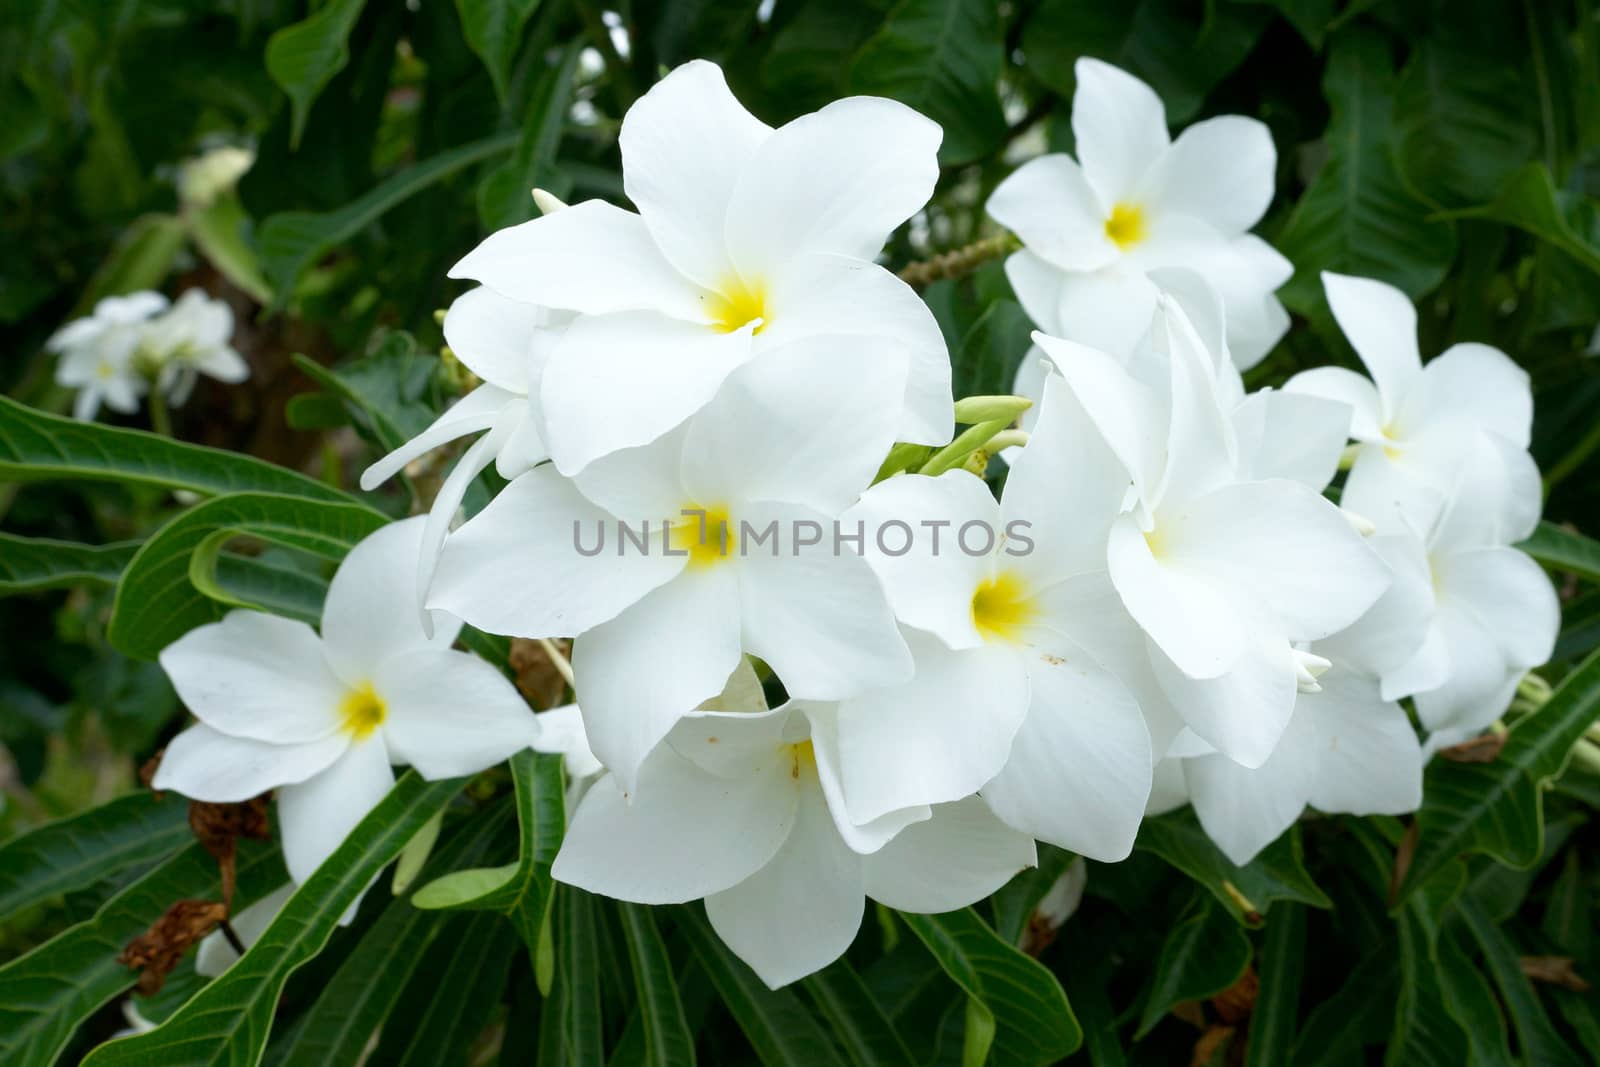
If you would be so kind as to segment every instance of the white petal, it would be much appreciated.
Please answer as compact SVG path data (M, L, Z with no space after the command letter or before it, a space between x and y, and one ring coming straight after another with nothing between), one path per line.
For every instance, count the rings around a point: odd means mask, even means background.
M841 747L837 732L837 704L792 701L785 706L802 712L810 727L816 776L837 832L851 850L863 856L877 852L908 826L925 821L932 816L932 808L925 804L896 808L869 820L857 823L848 808L841 773Z
M1199 218L1229 236L1242 233L1257 224L1272 200L1276 166L1276 152L1268 127L1256 119L1226 114L1197 123L1184 130L1163 157L1151 191L1161 211L1181 213Z
M1124 359L1150 328L1159 292L1142 271L1132 267L1113 265L1092 272L1064 274L1061 278L1059 304L1056 314L1063 337Z
M774 667L791 695L801 699L834 700L855 695L867 689L901 683L911 676L912 662L895 624L895 615L871 566L847 546L838 548L829 529L818 544L803 548L786 542L776 556L743 544L744 557L736 561L744 647ZM821 513L798 507L767 504L748 511L758 528L776 520L785 543L804 520L826 528L831 525Z
M1112 525L1108 545L1108 570L1127 610L1157 645L1186 674L1194 678L1213 678L1227 671L1244 653L1248 641L1245 625L1225 586L1190 567L1175 565L1155 556L1143 532L1130 516L1123 516Z
M1146 808L1146 816L1156 816L1179 809L1189 803L1188 787L1184 772L1185 759L1169 757L1158 762L1154 768L1151 795Z
M1322 812L1361 815L1383 814L1394 815L1416 810L1422 799L1422 749L1405 711L1397 704L1382 699L1374 678L1336 662L1334 668L1321 678L1322 692L1300 696L1304 713L1315 717L1320 754L1309 802Z
M595 199L492 234L451 269L449 277L477 280L503 296L516 301L591 314L650 309L689 322L705 322L703 290L682 275L665 259L640 216Z
M277 812L285 862L292 880L303 885L327 857L339 847L353 828L385 797L395 781L381 737L374 735L365 741L351 744L344 754L327 769L301 783L283 787L277 794Z
M250 368L248 363L240 353L226 345L219 345L203 352L193 363L194 369L216 380L235 385L246 380L250 377Z
M1320 367L1295 374L1284 386L1285 393L1315 396L1347 405L1351 413L1351 424L1349 436L1361 441L1376 441L1382 438L1381 425L1383 418L1376 386L1369 380L1350 370L1340 367Z
M1104 569L1110 525L1120 511L1131 482L1129 472L1105 442L1063 377L1050 374L1043 383L1043 399L1028 443L1012 459L1001 503L1000 519L1008 535L1016 522L1035 543L1026 555L1002 556L1003 561L1028 575L1032 583L1040 587L1074 574ZM1003 553L1024 547L1011 544Z
M1352 412L1348 404L1307 393L1264 390L1251 394L1232 412L1231 419L1240 445L1241 477L1251 480L1282 478L1297 482L1320 494L1332 481L1349 434Z
M972 599L981 582L990 575L991 556L968 554L961 549L959 537L962 526L974 521L998 532L999 508L983 481L957 469L934 478L910 474L881 482L863 494L860 502L843 514L838 522L850 532L860 523L865 534L866 558L882 584L895 615L904 623L934 633L952 648L975 648L983 641L972 619ZM969 534L969 542L977 548L976 532Z
M1383 424L1396 415L1422 369L1417 343L1417 320L1415 308L1404 293L1392 286L1370 279L1323 272L1322 278L1330 308L1341 329L1362 360L1377 386Z
M1165 348L1169 358L1170 399L1166 464L1159 494L1160 505L1165 511L1238 477L1238 446L1219 391L1219 368L1223 365L1224 353L1211 353L1175 299L1163 296L1158 303L1156 327L1153 331L1157 345Z
M485 435L468 447L440 485L425 519L418 546L412 584L414 595L414 612L425 636L436 639L442 626L452 638L460 629L460 620L443 613L430 611L427 602L444 543L473 481L491 465L509 433L510 422L497 419L497 424Z
M545 325L549 313L540 306L509 299L486 287L478 287L458 297L447 311L442 327L446 342L459 360L477 377L508 392L525 395L529 392L532 346L536 331Z
M531 746L537 751L563 755L567 774L572 778L585 778L600 772L603 766L589 748L579 708L576 704L569 704L536 713L537 731Z
M644 94L626 111L619 136L625 189L664 255L685 275L713 289L731 273L724 233L729 206L738 180L772 130L742 107L728 88L719 66L697 59L679 66Z
M1422 374L1421 387L1400 418L1404 424L1418 418L1465 422L1479 429L1492 431L1523 450L1529 446L1533 407L1529 374L1498 349L1479 343L1458 343L1428 363Z
M445 410L427 429L371 465L360 476L361 489L372 491L417 458L457 438L488 429L504 406L514 401L514 395L493 385L482 385Z
M771 318L754 341L757 352L763 359L766 353L801 338L830 337L836 345L849 346L862 364L902 354L908 363L896 440L937 445L948 443L953 431L950 360L944 338L928 306L906 283L876 264L838 256L810 255L792 260L772 278L767 305Z
M1389 586L1389 568L1364 542L1334 505L1305 486L1284 479L1228 485L1188 504L1181 515L1158 528L1163 559L1171 568L1206 577L1221 586L1257 599L1291 640L1315 640L1336 632L1359 618Z
M719 692L741 657L737 585L727 563L712 563L708 568L687 570L611 620L586 632L574 646L573 666L588 738L594 754L630 788L644 759L682 715Z
M349 744L348 736L338 732L313 741L294 744L276 744L231 736L199 723L178 734L167 746L151 785L156 790L172 790L192 799L214 803L231 803L249 799L274 788L300 782L324 770L345 751Z
M1291 647L1283 640L1256 634L1228 671L1211 679L1190 678L1153 647L1149 661L1160 686L1190 729L1224 756L1247 767L1259 767L1274 751L1292 714L1297 692L1296 666Z
M1204 265L1206 276L1222 295L1227 312L1227 336L1233 362L1238 369L1247 370L1259 363L1288 331L1291 318L1274 292L1293 275L1293 264L1264 241L1252 234L1246 234L1228 243L1226 256L1218 258L1228 266L1220 270Z
M657 544L647 555L631 550L619 559L615 518L589 502L549 464L518 477L483 510L447 539L428 603L488 632L535 638L575 636L612 617L679 573L685 559L662 555ZM605 531L604 548L590 557L577 550L593 548L600 529Z
M1318 643L1316 651L1342 665L1353 665L1366 673L1383 678L1405 667L1418 654L1429 631L1435 608L1433 580L1423 543L1414 533L1375 535L1365 541L1387 563L1392 577L1389 587L1365 614L1345 629Z
M751 325L727 333L645 312L581 318L569 328L546 368L540 389L547 441L557 467L569 475L582 470L588 463L620 449L650 443L672 429L706 405L731 373L752 356Z
M1036 852L1032 839L1002 823L979 796L936 807L931 819L906 828L885 847L864 860L866 896L899 911L915 913L942 913L966 907L995 892L1021 870L1037 865Z
M424 778L431 780L475 774L530 746L538 729L533 713L509 681L489 663L465 652L444 649L411 652L383 661L375 675L375 689L386 704L386 716L381 729L392 760L415 767Z
M390 656L406 652L450 647L461 627L460 620L440 614L434 615L434 636L425 635L418 609L417 573L427 519L421 516L386 525L357 544L341 563L329 587L322 618L322 629L328 660L348 685L359 686L370 679L380 663Z
M748 767L743 775L712 776L664 745L640 768L638 790L631 803L614 775L603 776L584 796L566 832L552 872L558 881L614 898L649 904L684 903L735 885L769 862L789 837L794 820L797 792L774 747L769 765Z
M1065 332L1060 317L1063 287L1068 274L1025 248L1005 259L1004 271L1020 304L1038 329L1047 334L1059 336ZM1032 360L1031 355L1024 359L1023 367L1027 367Z
M1035 649L1026 661L1033 699L1004 769L982 792L1000 819L1029 835L1099 861L1114 862L1128 857L1150 793L1152 758L1149 733L1135 698L1116 678L1068 642L1060 642L1049 652Z
M819 970L840 957L853 941L864 912L864 880L861 857L849 849L835 828L820 790L814 785L801 791L794 827L784 845L766 865L736 886L706 897L707 917L720 937L770 987L777 988Z
M874 690L840 704L837 711L841 786L851 818L860 824L907 806L952 802L975 792L999 773L1012 752L1012 742L1028 711L1029 689L1021 650L1000 646L951 651L933 636L908 630L906 638L916 657L916 673L908 683L884 690Z
M737 183L728 211L726 238L734 262L746 281L771 278L785 261L806 253L830 253L870 261L876 257L891 232L926 204L938 179L937 152L943 133L937 124L898 102L874 97L850 97L786 123L761 144Z
M1118 259L1121 252L1105 233L1108 206L1101 203L1078 164L1068 155L1057 153L1037 157L1025 163L999 184L984 207L990 216L1021 238L1029 252L1066 271L1093 271Z
M1467 550L1438 559L1433 573L1435 589L1448 610L1460 609L1472 613L1487 632L1494 633L1507 665L1526 669L1544 664L1552 653L1560 622L1560 606L1553 586L1541 567L1520 550L1508 547Z
M218 622L195 628L162 651L159 659L182 701L202 722L232 736L285 744L309 741L326 736L339 728L338 706L346 689L324 658L324 644L306 624L254 611L234 610Z
M1075 65L1076 87L1072 108L1072 123L1078 157L1089 180L1107 210L1133 192L1138 183L1165 152L1169 144L1163 103L1153 90L1142 81L1114 66L1092 58L1080 58Z
M1419 719L1428 731L1456 730L1460 739L1484 729L1501 717L1509 706L1525 668L1507 664L1499 648L1495 631L1486 629L1467 613L1453 610L1446 604L1440 612L1440 629L1449 654L1450 671L1442 685L1413 696Z
M855 501L862 488L869 484L895 438L896 416L905 387L907 364L901 351L852 336L814 336L765 353L736 372L690 426L683 452L682 482L692 499L703 502L745 500L780 501L804 505L834 515ZM851 389L843 392L820 384L851 381Z
M1161 399L1148 387L1132 378L1124 367L1107 354L1081 344L1034 333L1033 340L1046 353L1074 391L1084 412L1094 420L1103 438L1126 467L1142 497L1148 499L1155 493L1164 461L1166 423Z
M1450 651L1443 628L1432 618L1422 642L1411 656L1383 673L1380 693L1387 700L1396 700L1437 689L1449 679L1451 672ZM1328 641L1337 641L1337 636ZM1430 609L1432 600L1430 589Z
M1448 432L1430 436L1426 451L1433 454L1414 463L1412 449L1407 449L1396 464L1410 479L1420 481L1450 467L1454 478L1441 484L1448 492L1449 500L1429 538L1433 551L1505 545L1528 537L1537 525L1542 510L1543 492L1538 470L1530 454L1493 432L1475 431L1464 434ZM1428 483L1440 487L1439 480Z
M1308 802L1318 771L1319 737L1313 717L1297 711L1270 757L1257 768L1247 769L1221 755L1210 755L1186 760L1184 769L1192 804L1209 837L1235 865L1245 865L1296 821Z
M291 897L297 888L293 882L289 882L234 914L229 921L234 932L247 949L257 941ZM217 930L205 937L197 948L194 965L195 971L203 977L218 977L240 958L221 931Z

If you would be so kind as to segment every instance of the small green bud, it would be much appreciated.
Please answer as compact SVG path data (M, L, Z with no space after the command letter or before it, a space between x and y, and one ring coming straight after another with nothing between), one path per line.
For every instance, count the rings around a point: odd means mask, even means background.
M1025 397L1010 395L972 396L956 401L954 407L955 421L962 425L974 425L978 423L1001 420L1011 421L1033 406L1033 401Z

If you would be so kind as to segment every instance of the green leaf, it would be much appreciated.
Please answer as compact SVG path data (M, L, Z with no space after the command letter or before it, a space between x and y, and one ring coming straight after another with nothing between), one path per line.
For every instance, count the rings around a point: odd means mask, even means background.
M1398 920L1401 978L1392 1035L1386 1049L1385 1064L1389 1067L1426 1066L1455 1067L1467 1061L1467 1037L1446 1008L1432 950L1432 933L1421 917L1415 898L1399 912Z
M793 991L787 989L771 990L744 963L732 954L715 934L700 907L691 905L675 909L678 925L724 1003L761 1060L767 1067L833 1067L838 1060L827 1034Z
M248 952L153 1032L115 1041L94 1050L83 1062L88 1067L210 1067L219 1063L252 1064L258 1062L269 1035L278 998L290 974L322 951L340 918L418 830L462 789L462 779L426 782L412 770L401 777L387 796L361 821L340 846L295 893Z
M87 314L96 302L103 297L160 288L182 252L187 236L184 222L175 215L151 213L135 218L121 233L112 249L83 290L69 318Z
M390 1017L429 945L439 936L445 924L437 914L418 909L402 895L390 903L320 990L317 999L283 1047L273 1049L275 1061L288 1067L299 1064L338 1064L359 1062L369 1042ZM485 813L454 832L428 862L426 869L433 873L480 858L504 827L510 811L503 806L498 813ZM428 975L430 983L437 985L437 975Z
M89 479L154 485L212 495L249 490L286 494L318 500L351 501L347 493L291 471L246 455L179 442L151 433L84 422L42 412L0 395L0 480L24 481Z
M1204 893L1198 893L1182 919L1167 935L1159 954L1135 1039L1141 1038L1163 1019L1171 1008L1180 1002L1205 999L1226 990L1240 978L1251 959L1251 944L1242 927Z
M1498 1002L1486 979L1462 947L1456 934L1447 930L1436 939L1433 955L1433 965L1446 1008L1465 1034L1472 1064L1476 1067L1509 1067L1514 1061L1509 1051L1505 1021Z
M1169 123L1185 122L1196 114L1211 91L1247 57L1270 19L1269 13L1234 4L1195 5L1178 0L1145 0L1123 4L1094 4L1071 0L1045 0L1028 19L1021 40L1025 67L1056 92L1070 98L1076 87L1074 64L1080 56L1090 56L1116 64L1148 82L1164 101Z
M1285 1061L1295 1067L1343 1067L1367 1062L1361 1055L1361 1049L1368 1041L1370 1032L1390 1019L1394 1010L1396 983L1392 945L1386 945L1368 955L1350 972L1349 976L1334 994L1316 1006L1301 1027L1291 1058Z
M1073 854L1047 844L1038 846L1038 866L1020 872L991 897L995 917L994 926L998 934L1009 943L1020 946L1029 924L1044 897L1065 874L1075 859Z
M480 224L485 231L492 231L530 220L534 215L531 190L554 181L557 176L553 170L571 102L582 41L575 41L567 47L558 63L544 71L530 96L521 133L512 157L486 174L477 189L477 207Z
M360 504L327 502L261 493L238 493L207 501L174 518L149 539L129 564L117 589L107 636L118 649L135 658L154 659L164 647L197 626L220 619L231 607L253 607L303 618L308 607L314 619L318 602L306 603L311 587L299 572L281 571L280 577L295 575L301 582L271 587L241 588L225 584L221 550L229 540L245 534L334 561L340 560L353 545L388 522L382 514Z
M46 824L0 845L0 918L7 917L34 903L90 886L134 866L160 859L179 849L190 837L186 804L180 797L158 801L152 793L144 791L117 799L98 808Z
M1244 1067L1272 1067L1293 1062L1290 1057L1298 1021L1306 938L1306 912L1302 906L1286 903L1276 911L1268 924L1258 966L1261 985L1250 1018Z
M1280 293L1286 305L1305 314L1323 305L1319 273L1328 270L1381 279L1416 297L1438 285L1454 257L1457 240L1449 223L1427 220L1428 208L1406 188L1392 160L1395 135L1390 115L1396 86L1389 40L1365 30L1346 30L1333 38L1322 85L1333 116L1324 137L1328 156L1293 211L1276 245L1296 266L1296 274Z
M1400 895L1402 899L1462 852L1485 852L1512 866L1526 867L1537 861L1543 849L1541 784L1559 774L1572 747L1600 714L1600 653L1594 653L1567 676L1540 710L1517 721L1510 730L1504 747L1495 761L1480 764L1433 760L1425 772L1423 805L1417 815L1418 842Z
M1108 993L1110 960L1101 960L1095 965L1066 966L1062 978L1064 987L1082 1027L1084 1035L1084 1050L1092 1067L1128 1067L1119 1028L1120 1019L1110 1000Z
M29 538L0 531L0 596L82 585L114 585L139 546L139 542L125 542L96 546L45 538Z
M1004 140L1007 131L998 91L1004 48L998 8L991 0L899 0L880 30L859 50L850 68L849 83L852 92L890 97L922 112L941 125L945 135L938 152L941 164L967 163L990 154Z
M439 364L433 353L424 353L409 334L397 330L387 334L369 355L331 369L299 354L292 358L298 370L326 388L348 413L357 426L368 431L383 452L390 452L422 432L438 415L423 398Z
M371 1067L427 1067L468 1061L468 1046L477 1038L504 992L517 942L506 936L505 918L491 913L446 917L433 913L434 921L444 920L446 929L428 950L427 957L410 982L401 1010L396 1012L384 1028L381 1043L367 1063Z
M1016 301L1004 298L992 302L963 337L955 356L953 368L953 392L956 397L1007 395L1013 392L1017 371L1031 345L1032 322Z
M349 61L348 39L365 5L366 0L330 0L303 21L278 29L268 40L264 63L268 73L290 98L292 108L291 149L298 146L311 105L322 90Z
M644 1038L645 1055L642 1062L649 1067L691 1067L696 1061L693 1037L685 1017L670 959L649 907L621 901L618 910L632 968Z
M905 1043L864 982L846 959L841 959L803 980L805 988L830 1024L849 1060L856 1067L910 1067L915 1062Z
M429 882L415 893L412 901L418 908L458 910L494 910L510 916L532 957L538 956L540 932L550 901L553 882L549 873L565 830L563 782L560 756L524 750L509 759L513 779L521 845L518 862L498 868L476 868L454 872Z
M1336 5L1335 0L1241 0L1241 2L1262 4L1278 11L1314 49L1320 50L1326 33L1333 18Z
M1582 1067L1584 1061L1562 1040L1553 1027L1529 979L1521 970L1518 951L1502 930L1496 927L1470 901L1462 901L1458 910L1480 947L1516 1030L1522 1053L1527 1062L1544 1067Z
M1533 162L1527 164L1514 174L1491 204L1452 213L1452 218L1479 218L1495 220L1520 228L1563 252L1592 272L1600 273L1600 211L1592 198L1558 190L1545 164Z
M520 45L524 26L539 4L539 0L456 0L465 38L471 48L483 61L494 83L497 94L503 103L506 96L508 71Z
M1549 568L1574 573L1588 580L1600 582L1600 542L1547 521L1541 521L1531 537L1515 546Z
M272 291L261 271L259 257L244 235L250 221L236 192L230 191L218 196L204 208L190 211L185 217L189 232L196 246L209 262L234 285L262 305L271 304Z
M129 941L143 932L179 899L211 897L221 892L217 862L199 845L194 843L109 899L89 921L77 925L0 969L0 1062L9 1067L44 1067L54 1062L80 1023L105 1003L134 984L137 974L115 959ZM247 845L239 854L237 903L243 907L286 880L277 850Z
M557 936L557 980L562 990L561 1004L563 1008L561 1022L565 1063L574 1067L601 1067L605 1065L599 952L596 937L593 895L574 887L562 886L556 897Z
M1291 828L1243 868L1233 865L1212 842L1190 808L1144 820L1135 847L1154 853L1207 888L1235 919L1251 927L1261 926L1273 900L1293 901L1324 909L1332 905L1305 870L1298 828Z
M302 272L327 251L357 235L392 208L457 171L509 148L515 142L516 134L504 134L457 146L398 172L344 207L328 212L287 211L275 214L264 220L258 236L263 268L280 306L286 302Z
M975 1023L993 1027L993 1041L987 1051L996 1065L1050 1064L1074 1051L1082 1042L1082 1032L1058 980L1042 964L1003 941L971 908L939 915L901 914L902 921L919 937L949 977L968 995L968 1034Z

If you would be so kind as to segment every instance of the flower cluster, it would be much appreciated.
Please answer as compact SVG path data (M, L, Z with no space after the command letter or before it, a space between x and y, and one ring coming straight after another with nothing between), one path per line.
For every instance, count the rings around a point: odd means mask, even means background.
M1034 861L1037 840L1104 862L1127 857L1145 814L1189 801L1221 850L1243 864L1312 806L1324 812L1401 813L1418 805L1425 748L1400 700L1410 698L1435 747L1484 728L1503 711L1522 674L1552 651L1557 602L1540 569L1513 547L1539 516L1527 376L1492 348L1461 344L1423 367L1405 295L1373 281L1326 275L1329 305L1373 379L1333 367L1302 373L1281 390L1246 391L1238 368L1260 359L1288 324L1273 292L1291 268L1250 229L1271 199L1274 151L1264 126L1238 117L1214 118L1169 141L1159 98L1126 73L1085 59L1072 112L1079 160L1050 155L1024 165L994 193L989 212L1023 239L1006 272L1038 328L1018 386L1035 400L998 498L966 459L984 440L951 445L956 420L1002 425L1027 402L985 398L955 406L941 330L913 290L874 262L886 238L932 195L941 130L908 108L882 99L847 98L773 130L742 109L713 64L693 61L668 75L628 112L621 134L625 189L638 211L542 198L543 217L489 236L452 273L479 282L445 317L449 346L484 383L362 479L369 489L441 443L478 432L426 516L389 527L357 547L334 581L320 638L303 626L240 612L183 638L162 660L200 722L170 748L156 784L222 801L277 787L291 874L302 880L390 781L390 762L410 763L428 777L472 772L526 745L566 752L580 798L553 871L559 881L625 900L664 904L702 899L720 937L774 987L827 966L855 937L867 898L910 912L954 910L988 895ZM486 632L535 639L572 638L576 706L534 718L493 670L448 646L463 621ZM509 483L482 511L450 530L468 483L492 463ZM618 531L597 549L581 531ZM1347 465L1339 504L1326 492Z
M235 321L230 306L198 289L188 289L172 304L160 293L144 291L101 299L90 315L67 323L47 341L47 348L59 356L55 379L60 385L78 389L73 412L78 419L93 419L102 403L119 413L136 413L141 397L151 392L175 407L185 402L201 374L229 383L243 382L249 375L249 366L231 344Z

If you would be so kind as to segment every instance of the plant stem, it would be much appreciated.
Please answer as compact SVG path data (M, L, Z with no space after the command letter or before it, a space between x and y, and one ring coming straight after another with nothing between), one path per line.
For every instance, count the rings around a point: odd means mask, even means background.
M152 431L162 436L170 438L173 436L169 409L165 395L159 388L152 388L149 397L148 406Z
M912 262L897 272L900 278L915 287L923 287L936 281L964 276L991 260L1001 257L1022 247L1020 241L1012 234L1007 232L977 241L926 260Z

